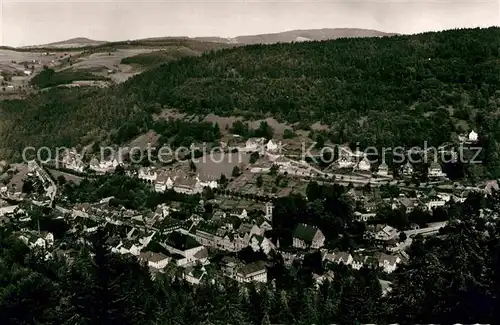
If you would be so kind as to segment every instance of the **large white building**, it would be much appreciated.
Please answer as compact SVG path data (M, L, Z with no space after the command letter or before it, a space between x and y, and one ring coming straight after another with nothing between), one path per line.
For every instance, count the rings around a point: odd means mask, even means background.
M265 265L260 261L249 264L246 264L238 269L235 274L235 280L241 283L259 282L263 283L267 283L267 271Z
M114 169L120 165L120 164L117 159L107 160L100 161L95 158L93 158L89 164L89 168L99 173L107 173L105 172L116 170Z
M145 252L141 253L140 252L139 258L141 261L146 262L148 266L157 269L161 269L165 268L168 264L170 260L171 259L167 256L161 253Z

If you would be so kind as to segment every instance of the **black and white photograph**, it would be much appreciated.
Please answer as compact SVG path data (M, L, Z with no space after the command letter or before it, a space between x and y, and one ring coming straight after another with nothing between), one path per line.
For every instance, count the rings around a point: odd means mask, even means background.
M66 0L0 0L0 325L241 325L496 324L500 295L500 0Z

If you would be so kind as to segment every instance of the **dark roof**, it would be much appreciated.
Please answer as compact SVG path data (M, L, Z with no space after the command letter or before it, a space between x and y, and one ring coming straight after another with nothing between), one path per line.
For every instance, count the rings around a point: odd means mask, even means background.
M430 165L430 169L438 169L440 170L441 168L440 164L436 162L432 162Z
M245 223L242 223L239 228L238 231L240 234L249 233L252 229L254 225Z
M175 180L174 185L175 186L191 187L195 185L196 185L197 181L195 178L185 177L179 177Z
M366 257L361 255L356 254L354 255L353 256L353 261L360 263L363 263L365 261Z
M171 232L167 237L165 241L166 244L177 249L182 250L186 250L201 246L195 239L190 236L177 232Z
M203 249L194 254L194 258L195 257L199 259L208 258L208 252L206 248Z
M265 269L265 266L263 262L262 261L258 261L253 263L247 264L241 267L237 272L243 275L246 276L255 272Z
M164 260L168 258L167 256L161 253L148 252L144 252L140 254L140 258L151 262L158 262Z
M303 224L299 224L296 228L293 234L293 237L296 238L303 240L307 242L312 242L312 241L318 230L317 228Z
M223 263L227 265L228 264L238 264L239 262L240 261L235 258L230 256L224 256L221 261Z

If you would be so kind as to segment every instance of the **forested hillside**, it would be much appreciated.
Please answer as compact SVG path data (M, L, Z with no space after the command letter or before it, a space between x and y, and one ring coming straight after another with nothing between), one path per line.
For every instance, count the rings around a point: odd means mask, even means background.
M140 94L143 101L154 101L190 112L224 114L245 114L257 117L271 115L287 121L309 123L320 121L332 127L336 138L345 141L361 140L371 144L420 144L423 139L441 142L446 140L455 127L454 119L472 121L477 112L490 113L496 110L500 94L496 92L500 77L498 42L500 38L500 29L458 30L410 36L399 36L388 38L343 39L334 41L248 46L204 55L200 58L187 58L146 73L130 81L126 86L128 92Z
M31 97L27 100L1 103L0 139L3 149L10 153L20 150L25 143L45 144L80 143L84 135L107 132L127 121L126 129L133 129L135 134L151 127L143 122L151 112L167 107L197 114L241 115L258 118L273 116L305 128L318 120L331 128L326 136L335 143L360 142L362 146L371 145L383 146L416 145L422 146L424 141L437 145L452 139L454 134L473 128L480 134L484 145L494 151L500 138L498 106L500 102L500 64L498 46L500 39L500 28L445 31L409 36L343 39L333 41L267 45L255 45L207 53L199 57L186 57L146 72L117 87L105 90L86 90L56 91ZM500 176L494 156L488 160L490 176ZM47 134L46 142L39 138L39 134Z

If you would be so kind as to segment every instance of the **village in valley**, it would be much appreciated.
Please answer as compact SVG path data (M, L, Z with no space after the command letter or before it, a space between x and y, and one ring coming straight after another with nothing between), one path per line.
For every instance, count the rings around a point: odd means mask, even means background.
M297 267L314 258L323 266L312 274L317 284L336 275L336 268L343 266L357 270L367 267L380 270L380 284L385 292L390 291L390 275L409 259L408 249L416 236L437 236L450 219L449 208L464 202L471 193L489 194L498 188L497 180L479 181L474 183L450 180L442 163L436 159L420 164L412 163L409 156L423 152L408 151L404 162L399 164L382 162L375 163L363 152L344 146L335 146L336 150L328 164L315 161L325 157L316 147L312 152L312 157L301 156L294 148L293 140L257 138L244 139L234 135L230 140L220 143L220 155L226 154L220 162L198 159L155 164L150 162L134 164L121 157L103 159L83 157L74 149L68 151L56 161L31 161L26 164L4 165L0 195L0 220L3 227L10 226L21 240L32 249L41 251L47 259L61 256L70 262L74 253L87 243L87 237L98 232L106 236L106 245L112 253L134 256L139 262L148 267L153 278L160 274L183 279L195 285L205 281L236 281L242 283L266 283L278 276L271 270L279 260L286 267ZM296 216L288 220L284 202L295 195L301 195L308 204L332 200L348 212L326 211L342 221L342 229L358 229L351 238L326 221L316 221L314 215L307 217ZM118 196L124 191L134 192L136 187L150 192L132 203ZM472 145L478 141L478 134L472 131L459 137L459 144ZM449 145L437 149L453 158L457 153ZM125 178L130 181L130 190L123 185ZM107 196L112 187L118 195Z

